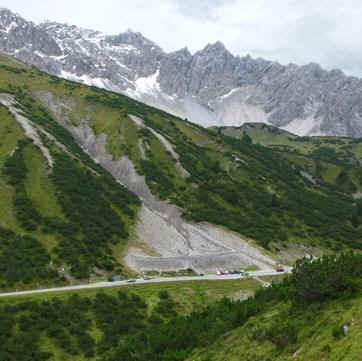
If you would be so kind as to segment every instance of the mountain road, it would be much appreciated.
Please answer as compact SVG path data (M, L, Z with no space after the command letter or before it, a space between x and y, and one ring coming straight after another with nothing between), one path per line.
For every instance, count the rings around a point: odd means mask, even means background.
M137 279L108 282L89 283L87 284L70 286L51 288L31 290L4 293L0 293L0 297L4 297L28 295L55 292L70 291L74 291L86 289L92 289L122 286L129 286L137 284L144 284L155 283L172 282L195 281L210 280L208 281L217 280L232 280L250 278L256 277L273 276L281 275L290 272L289 270L284 272L270 271L262 271L248 272L247 276L239 274L212 275L196 276L168 277L169 278L155 277L147 280L142 278Z

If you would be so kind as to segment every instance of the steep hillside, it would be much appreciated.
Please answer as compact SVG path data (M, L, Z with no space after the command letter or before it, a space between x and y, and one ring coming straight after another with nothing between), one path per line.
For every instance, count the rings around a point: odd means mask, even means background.
M319 248L360 248L362 237L362 206L352 198L356 191L342 176L330 184L325 182L315 183L306 175L303 164L283 153L254 144L244 137L241 141L224 135L218 131L204 129L122 95L60 79L2 56L0 67L0 101L3 105L1 182L3 189L1 226L5 228L3 237L8 240L18 236L32 236L47 250L42 261L47 270L54 262L68 276L70 267L72 276L83 278L90 274L115 269L121 262L136 270L170 270L192 268L198 271L214 271L218 267L240 267L255 265L260 268L272 268L275 262L268 253L257 248L256 244L278 252L277 257L282 262L287 260L289 247L297 249L297 255L303 255ZM142 202L134 233L133 228L140 203L136 197L117 182L136 194ZM7 244L2 254L7 255ZM21 276L25 270L18 268Z
M258 293L255 299L263 300L267 304L245 321L234 321L243 324L239 327L231 326L230 331L223 334L217 341L195 351L187 360L201 361L233 361L246 360L250 361L283 360L305 360L356 361L361 360L362 348L360 340L362 333L362 312L361 277L360 271L354 271L354 276L349 275L349 267L340 260L342 268L341 272L346 272L345 281L341 275L331 274L335 263L329 259L315 264L302 263L300 268L288 282L284 281L280 286ZM361 268L361 258L356 262ZM327 272L323 277L320 272Z
M332 135L358 137L362 136L361 109L362 81L354 77L348 77L339 70L327 71L313 63L302 66L291 64L284 66L279 63L249 56L233 56L221 42L209 44L192 55L187 48L170 53L164 52L158 45L136 32L129 31L116 35L107 35L95 30L83 29L73 25L50 22L35 24L6 9L0 9L0 49L5 52L51 73L68 79L122 93L204 126L240 125L246 122L266 122L300 135Z
M96 270L100 272L109 271L122 267L112 251L115 246L125 247L132 231L140 204L138 197L116 182L109 174L86 155L65 129L55 123L44 113L38 115L38 119L47 119L48 125L41 127L29 120L27 116L23 116L13 95L6 93L0 93L0 137L1 141L0 162L1 179L0 184L1 203L0 234L1 239L0 254L1 261L0 281L1 287L9 287L64 282L68 279L77 278L86 278Z

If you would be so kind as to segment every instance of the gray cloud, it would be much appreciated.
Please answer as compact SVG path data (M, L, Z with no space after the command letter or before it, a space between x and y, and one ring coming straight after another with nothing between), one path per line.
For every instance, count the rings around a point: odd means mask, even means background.
M159 44L167 51L172 51L188 45L192 52L203 48L206 44L220 40L235 54L259 56L278 61L284 64L291 62L301 64L316 62L329 69L340 68L350 74L362 76L362 48L359 43L362 38L362 3L358 0L275 0L135 0L131 1L107 0L55 0L51 1L37 0L0 0L0 6L4 6L18 12L26 18L36 21L47 19L74 24L80 26L97 29L109 33L119 33L129 28L138 31Z
M217 20L217 17L215 15L215 10L225 7L226 5L235 4L236 0L196 0L198 1L192 0L171 0L171 2L175 4L177 10L182 16L189 17L195 19Z

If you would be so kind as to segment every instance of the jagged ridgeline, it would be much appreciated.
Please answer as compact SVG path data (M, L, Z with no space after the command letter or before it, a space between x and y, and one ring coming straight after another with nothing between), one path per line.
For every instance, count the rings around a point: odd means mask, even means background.
M0 97L2 104L0 122L0 196L2 234L1 253L3 259L0 276L5 285L22 280L30 282L57 277L57 271L61 266L73 276L83 279L96 270L110 271L121 266L123 251L131 237L140 204L139 199L112 178L110 174L88 156L76 142L77 133L66 130L89 131L103 138L105 149L111 159L116 160L126 157L132 162L138 174L145 176L146 183L154 195L179 206L185 219L198 222L205 221L220 225L256 241L266 248L276 244L282 247L294 243L304 243L339 249L346 247L362 248L362 208L345 185L345 177L329 185L322 182L316 184L303 174L304 168L298 161L281 152L253 143L249 137L237 139L228 136L219 131L204 129L122 95L60 79L5 57L0 58ZM358 182L354 182L353 195L362 188ZM18 244L16 257L6 256ZM318 159L309 158L317 170ZM136 116L142 124L137 123L132 116ZM28 273L30 266L35 272Z

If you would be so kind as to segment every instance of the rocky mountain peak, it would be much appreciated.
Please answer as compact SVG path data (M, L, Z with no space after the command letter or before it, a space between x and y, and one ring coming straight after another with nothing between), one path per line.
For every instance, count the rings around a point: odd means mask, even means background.
M170 53L169 56L172 57L184 59L184 60L188 60L192 58L192 55L187 47L185 47L181 49Z
M152 51L156 53L162 53L163 51L158 45L153 42L142 35L141 33L132 31L131 29L126 32L111 36L107 36L105 40L114 46L118 46L123 44L127 44L135 47L142 50Z
M8 53L16 55L22 60L29 57L34 57L35 52L40 52L48 55L49 56L56 56L61 54L61 50L55 41L47 33L43 31L32 22L28 22L19 15L12 12L5 8L0 9L0 49Z
M83 28L72 25L65 23L61 23L49 21L41 23L38 27L43 30L50 34L57 39L63 40L68 39L73 39L73 40L85 38L85 39L89 38L89 39L101 36L103 35L101 32Z
M194 55L197 57L226 57L224 56L232 57L232 54L228 51L223 43L219 41L216 42L212 44L208 44L200 51L199 51Z
M219 52L223 53L224 52L228 52L228 51L225 46L221 41L217 41L217 42L209 44L207 44L201 52Z
M25 19L24 19L18 14L12 12L8 9L4 7L0 8L0 31L4 31L8 33L14 29L19 26L21 26L27 23Z

